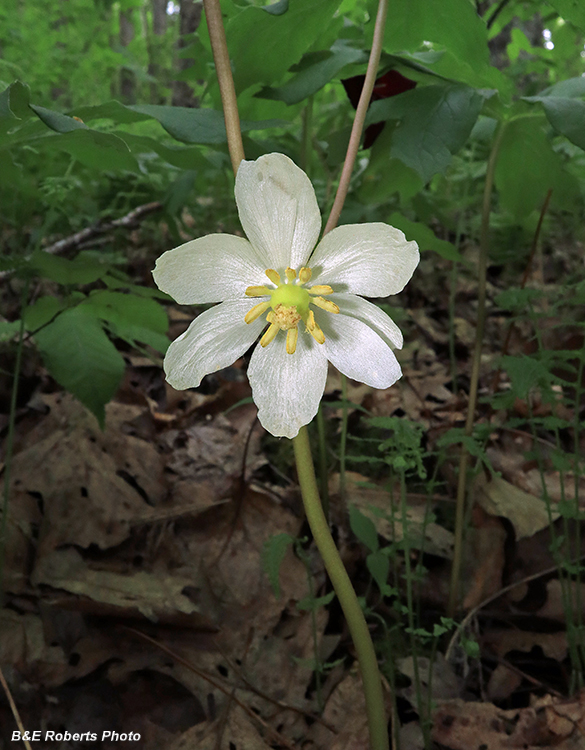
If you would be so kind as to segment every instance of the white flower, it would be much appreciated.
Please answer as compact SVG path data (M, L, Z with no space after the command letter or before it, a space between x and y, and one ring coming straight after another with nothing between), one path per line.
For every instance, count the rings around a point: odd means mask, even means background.
M402 231L382 223L340 226L327 234L314 250L322 225L314 190L306 174L287 157L276 153L240 163L234 187L240 221L249 241L233 235L214 234L190 241L160 256L153 273L157 286L181 304L221 303L199 315L170 346L163 363L168 382L177 390L198 386L205 375L228 366L245 353L269 323L250 360L248 375L261 424L273 435L291 438L315 416L325 387L328 360L344 375L379 389L389 388L402 374L392 348L402 348L402 335L396 324L376 306L358 296L385 297L402 291L420 260L416 242L407 242Z

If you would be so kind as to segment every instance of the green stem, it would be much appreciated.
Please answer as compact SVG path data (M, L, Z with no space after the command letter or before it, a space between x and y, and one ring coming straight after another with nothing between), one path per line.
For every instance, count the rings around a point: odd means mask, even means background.
M337 225L349 188L351 176L357 155L368 108L375 82L383 44L384 32L388 7L388 0L379 0L370 56L363 87L357 107L340 180L336 196L324 232L326 234Z
M203 0L206 18L220 91L225 122L229 152L233 170L235 175L240 163L245 157L241 133L237 100L221 12L219 0Z
M341 374L342 406L342 418L340 442L340 467L339 471L340 479L340 498L345 505L346 498L346 450L348 425L347 384L347 379L345 375Z
M467 416L464 434L468 437L472 435L475 417L486 313L486 287L489 250L489 225L491 200L496 163L506 124L500 123L491 151L487 167L483 198L478 277L478 302L477 321ZM465 510L466 485L469 456L466 446L462 444L459 467L456 510L454 552L447 612L447 617L453 617L457 608L462 560L463 533Z
M293 440L298 476L306 514L312 533L341 606L355 647L363 683L372 750L388 750L389 746L387 723L381 681L375 652L366 621L349 577L338 553L321 506L306 427L302 427L297 435Z
M329 517L328 473L327 458L327 449L325 431L325 422L323 412L323 404L321 401L317 415L318 440L319 444L319 470L321 490L322 505L326 519L330 518Z
M302 115L302 132L301 137L300 166L310 179L311 176L311 159L312 151L311 147L312 143L313 100L313 96L309 96Z

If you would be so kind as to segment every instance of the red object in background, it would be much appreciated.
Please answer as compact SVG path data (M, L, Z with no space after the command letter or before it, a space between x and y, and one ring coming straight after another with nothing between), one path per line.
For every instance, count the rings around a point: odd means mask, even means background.
M390 70L376 80L370 102L391 97L415 88L417 83L407 78L395 70ZM356 108L363 88L365 76L359 75L341 81L353 107ZM384 128L385 122L380 122L369 125L365 132L363 148L370 148Z

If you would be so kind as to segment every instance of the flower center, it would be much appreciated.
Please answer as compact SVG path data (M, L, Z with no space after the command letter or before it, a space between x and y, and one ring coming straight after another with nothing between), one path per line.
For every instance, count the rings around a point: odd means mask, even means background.
M270 324L260 341L263 347L267 346L276 336L280 330L287 330L286 350L290 354L295 353L298 336L298 324L303 320L307 332L320 344L324 343L325 337L321 329L316 323L314 313L308 305L313 304L331 313L339 313L339 306L320 295L332 294L333 290L329 285L317 285L308 289L303 286L309 282L312 274L311 269L303 267L299 272L297 280L297 272L291 268L286 268L286 279L283 283L279 273L271 268L266 271L266 275L276 288L261 286L251 286L246 289L246 297L270 297L270 299L255 305L245 316L246 323L251 323L267 311L266 321Z

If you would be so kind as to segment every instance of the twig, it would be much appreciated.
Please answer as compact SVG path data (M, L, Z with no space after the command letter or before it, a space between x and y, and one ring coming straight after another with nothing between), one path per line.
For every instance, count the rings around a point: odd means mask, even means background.
M25 730L23 725L17 708L12 696L8 685L6 681L1 668L0 669L0 681L7 697L11 710L21 735L22 740L27 750L32 750L30 744L27 739L24 738Z
M43 251L49 254L56 255L60 254L70 249L77 247L93 238L117 228L127 228L135 226L139 220L148 214L157 211L162 207L162 203L158 201L154 201L137 207L121 218L106 222L98 221L95 225L88 227L43 248ZM13 269L0 272L0 280L8 276L15 270Z

